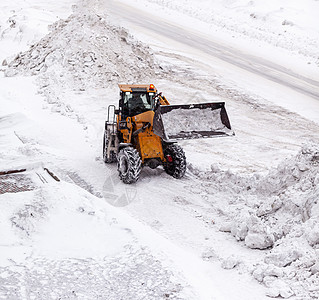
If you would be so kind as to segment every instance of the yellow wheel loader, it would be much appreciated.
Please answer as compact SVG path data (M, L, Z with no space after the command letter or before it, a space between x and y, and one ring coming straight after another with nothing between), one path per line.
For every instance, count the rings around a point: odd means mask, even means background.
M125 183L133 183L137 181L143 166L147 166L153 169L162 165L166 173L176 178L181 178L186 172L186 158L183 149L177 144L176 140L227 135L233 134L225 108L224 102L204 103L177 105L170 105L166 98L158 92L154 85L134 85L120 84L120 97L118 110L113 104L109 106L103 141L103 158L105 163L112 163L117 161L117 166L120 178Z

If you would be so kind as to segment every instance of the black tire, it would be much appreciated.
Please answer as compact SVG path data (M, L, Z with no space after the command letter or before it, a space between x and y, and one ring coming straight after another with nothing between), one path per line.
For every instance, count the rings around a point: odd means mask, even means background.
M109 137L107 131L104 132L103 143L103 159L105 163L112 163L117 161L116 153L113 151L111 151L110 156L111 157L107 157L107 150L109 141Z
M122 149L121 149L118 155L118 168L119 176L122 181L127 184L130 184L135 182L138 180L141 170L142 161L139 154L137 150L131 147L127 147Z
M175 178L179 179L183 177L186 171L186 159L185 154L182 148L182 147L177 144L170 144L172 145L168 145L164 152L164 155L166 160L163 165L166 172L168 174Z

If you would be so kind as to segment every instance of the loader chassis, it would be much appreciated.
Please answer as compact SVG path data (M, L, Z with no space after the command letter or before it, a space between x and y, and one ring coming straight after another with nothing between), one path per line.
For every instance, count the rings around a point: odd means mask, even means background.
M232 132L226 111L223 102L217 103L192 104L186 105L170 105L166 98L160 93L158 93L154 85L129 85L119 84L120 91L119 108L117 110L113 104L109 106L103 141L103 158L105 163L117 162L117 167L120 178L124 183L133 183L137 181L140 173L143 166L148 166L153 169L162 164L166 173L176 178L180 178L184 176L186 169L186 159L184 151L175 141L169 138L179 139L205 137L220 135L228 135ZM185 117L185 125L179 115L187 116L191 115L191 111L199 110L203 113L205 108L205 115L212 115L211 121L205 123L205 129L198 128L198 122L202 121L195 119L196 122L191 122ZM179 126L175 126L169 123L169 127L176 127L173 134L169 135L169 128L165 128L162 115L167 114L164 119L170 118L177 120ZM175 132L177 127L181 131ZM195 123L196 127L192 128Z
M103 158L106 163L110 163L117 160L119 176L124 183L132 183L138 180L139 175L142 166L148 166L153 169L162 164L167 173L176 178L181 178L184 174L186 170L186 160L185 155L180 146L176 145L174 149L178 149L180 158L175 161L171 160L176 154L167 153L167 158L164 154L167 148L175 142L169 141L164 141L163 138L155 134L153 130L153 121L157 102L164 104L168 103L165 98L156 94L156 89L151 85L119 85L120 91L119 109L117 111L114 106L109 106L108 111L108 118L105 124L105 130L103 144Z

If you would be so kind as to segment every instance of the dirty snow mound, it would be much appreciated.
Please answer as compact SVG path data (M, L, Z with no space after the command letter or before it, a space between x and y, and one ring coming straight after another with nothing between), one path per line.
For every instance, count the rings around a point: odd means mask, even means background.
M107 87L114 83L125 82L143 81L143 79L152 77L157 67L152 54L146 46L134 40L125 29L112 26L103 18L93 13L84 14L82 13L74 13L68 18L54 23L50 29L50 33L35 44L27 51L23 53L19 53L11 63L9 63L8 68L5 72L6 76L23 75L31 75L44 74L46 79L50 79L50 84L55 83L58 85L76 90L83 90L89 87Z
M256 174L251 176L234 173L229 170L225 171L217 166L212 166L211 172L201 173L191 165L189 170L208 182L202 185L206 192L213 194L218 200L217 193L223 194L225 201L217 201L213 203L220 215L220 230L230 233L247 247L254 249L264 250L264 261L249 267L255 279L269 287L269 296L288 298L294 295L299 299L312 299L319 295L319 169L319 146L314 144L306 144L297 155L284 161L266 175Z

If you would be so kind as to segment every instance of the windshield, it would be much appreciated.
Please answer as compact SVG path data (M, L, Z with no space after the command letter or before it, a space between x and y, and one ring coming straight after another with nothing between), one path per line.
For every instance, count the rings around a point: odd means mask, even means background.
M125 92L123 98L124 102L123 109L123 114L129 116L133 116L141 113L146 111L153 110L154 108L154 93L138 92Z

